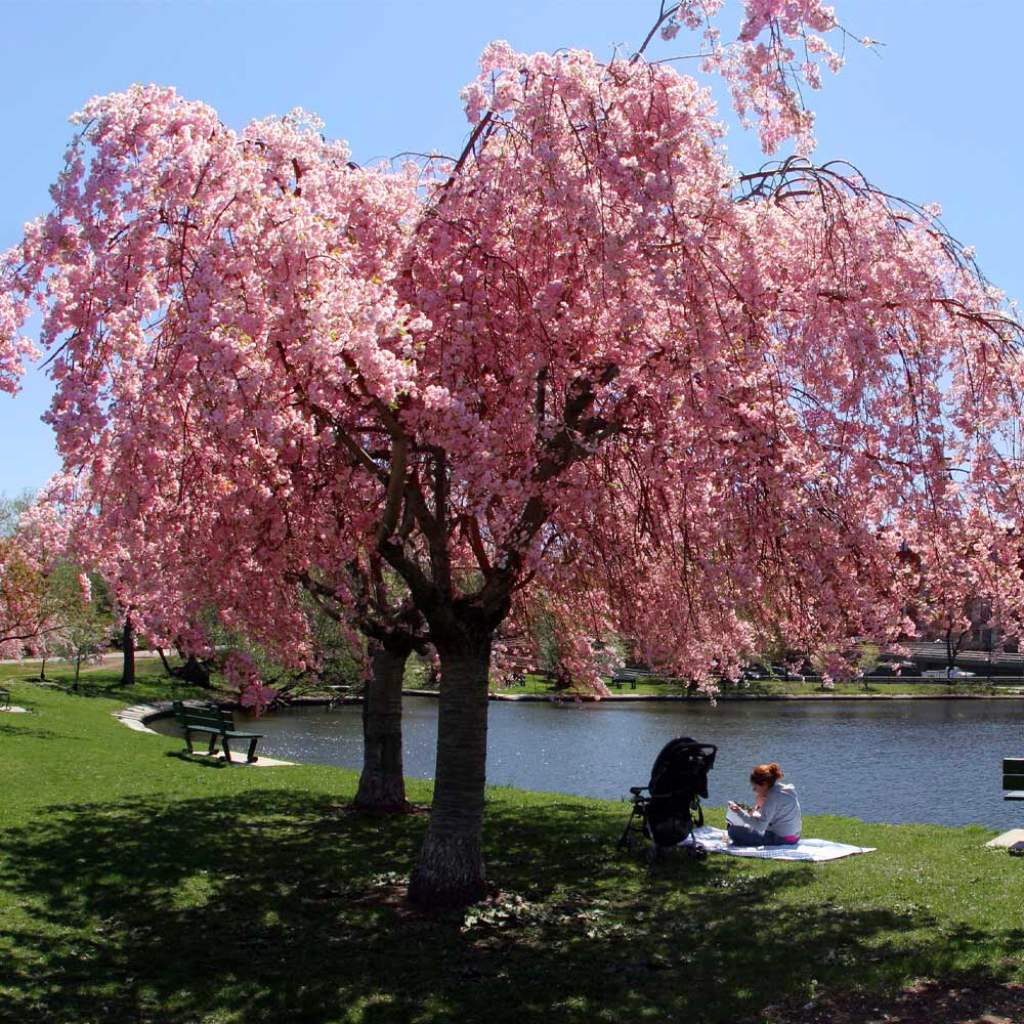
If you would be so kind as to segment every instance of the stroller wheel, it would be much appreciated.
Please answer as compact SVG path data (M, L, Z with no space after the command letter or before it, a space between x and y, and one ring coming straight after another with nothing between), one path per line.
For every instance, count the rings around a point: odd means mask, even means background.
M683 848L685 848L690 859L702 861L707 859L708 853L704 847L698 843L694 843Z

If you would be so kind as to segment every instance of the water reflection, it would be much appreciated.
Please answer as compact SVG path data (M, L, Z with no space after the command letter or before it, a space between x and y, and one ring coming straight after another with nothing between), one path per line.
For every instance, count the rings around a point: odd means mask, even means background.
M758 761L777 760L797 787L806 813L847 815L870 821L925 822L954 825L979 823L998 828L1024 826L1024 805L1001 800L1001 757L1023 754L1024 701L920 701L912 702L725 702L713 708L705 704L602 703L573 706L527 703L490 704L488 779L493 784L618 799L633 785L644 784L656 753L669 738L684 734L719 746L718 762L712 774L709 803L720 806L727 799L749 797L748 770ZM266 735L260 751L284 759L359 767L362 754L360 707L348 706L330 710L310 707L266 717L259 726ZM409 776L433 776L437 704L429 698L406 698L404 705L405 765Z

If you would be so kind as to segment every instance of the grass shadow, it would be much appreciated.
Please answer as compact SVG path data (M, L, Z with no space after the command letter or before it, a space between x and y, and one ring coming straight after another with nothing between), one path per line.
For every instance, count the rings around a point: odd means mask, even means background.
M34 723L25 725L9 723L0 721L0 736L15 739L20 738L41 739L50 740L54 739L67 740L74 740L72 736L36 726ZM21 720L30 716L20 715L17 717Z
M622 821L566 800L525 809L503 800L491 804L486 836L488 858L505 891L469 913L432 917L410 912L399 897L427 821L424 815L384 817L349 813L329 796L269 788L210 798L146 799L51 808L45 816L2 834L0 882L20 909L0 926L0 1020L28 1024L78 1024L99 1019L177 1024L200 1020L249 1021L471 1022L673 1020L713 1023L757 1020L766 992L791 993L848 982L852 969L863 984L884 984L903 975L909 961L924 974L942 969L962 946L995 940L968 929L945 934L941 945L906 941L907 930L934 926L926 914L828 904L797 898L815 876L808 866L672 859L649 875L644 864L613 853ZM999 936L996 952L1016 952L1021 935Z
M174 759L193 765L209 769L228 769L241 765L237 761L232 765L214 756L195 754L190 754L186 749L172 751L167 751L165 756Z

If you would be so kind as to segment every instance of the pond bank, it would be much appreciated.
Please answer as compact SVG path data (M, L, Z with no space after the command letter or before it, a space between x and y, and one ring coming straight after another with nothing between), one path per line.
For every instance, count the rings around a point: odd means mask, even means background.
M936 701L978 700L1019 701L1024 699L1024 694L964 694L960 693L942 694L840 694L823 693L819 694L719 694L714 699L719 702L808 701ZM566 696L555 694L519 694L490 692L489 699L493 701L558 703L563 704L621 702L706 703L710 697L700 694L623 694L615 693L601 697L589 694ZM439 697L438 690L405 689L402 696ZM313 698L299 698L304 702L330 703L329 699ZM345 698L346 702L359 701L359 697Z

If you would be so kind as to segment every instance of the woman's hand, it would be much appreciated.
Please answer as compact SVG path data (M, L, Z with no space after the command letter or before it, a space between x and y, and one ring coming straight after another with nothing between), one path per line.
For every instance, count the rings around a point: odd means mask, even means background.
M727 802L728 809L737 812L741 811L740 806L735 802L731 800Z

